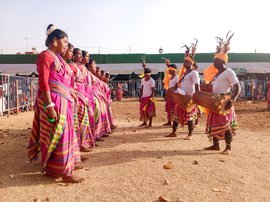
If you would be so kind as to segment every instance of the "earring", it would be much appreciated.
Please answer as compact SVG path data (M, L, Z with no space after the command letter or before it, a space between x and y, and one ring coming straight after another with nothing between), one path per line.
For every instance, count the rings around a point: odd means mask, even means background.
M54 44L55 47L59 44L55 41Z

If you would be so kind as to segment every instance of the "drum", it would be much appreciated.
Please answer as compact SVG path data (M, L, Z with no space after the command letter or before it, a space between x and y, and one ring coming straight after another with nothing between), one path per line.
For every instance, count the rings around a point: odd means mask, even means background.
M166 95L166 97L170 98L175 103L181 108L187 111L188 112L190 112L196 105L193 103L192 98L192 97L188 95L184 95L177 93L176 93L174 88L170 88L172 89L167 90Z
M210 111L214 112L218 114L225 115L227 114L232 110L228 109L226 111L225 107L230 101L231 103L230 97L231 99L230 95L226 94L217 94L206 92L200 91L198 91L194 93L192 98L194 103L199 105L210 110Z

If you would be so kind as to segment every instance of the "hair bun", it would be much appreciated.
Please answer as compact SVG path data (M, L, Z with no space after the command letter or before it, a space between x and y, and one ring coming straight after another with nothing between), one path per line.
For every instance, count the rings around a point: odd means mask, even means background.
M55 30L58 28L54 25L52 24L50 24L47 29L46 34L48 36Z

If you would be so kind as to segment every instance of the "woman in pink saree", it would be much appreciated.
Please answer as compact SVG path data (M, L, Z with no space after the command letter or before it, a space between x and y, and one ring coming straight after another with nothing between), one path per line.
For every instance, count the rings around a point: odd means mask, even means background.
M37 98L35 104L35 112L31 134L28 149L28 156L31 162L32 161L37 159L39 152L41 152L41 162L47 175L55 177L61 177L63 181L75 183L83 181L83 178L77 177L74 174L75 165L74 150L74 128L72 104L72 99L70 89L71 75L70 77L69 69L60 54L65 54L66 50L67 50L68 40L67 34L53 25L49 25L47 29L47 36L46 45L48 49L39 54L36 64L39 75L39 86Z
M88 105L88 99L86 96L87 70L85 66L81 64L82 60L82 53L80 49L76 48L75 47L73 54L74 54L73 58L73 62L69 65L76 71L75 78L76 89L76 93L78 97L78 121L79 125L78 134L78 138L81 152L90 152L92 147L94 147L94 139L93 135L91 131L89 120Z
M91 81L94 98L95 106L94 115L95 113L95 136L97 141L102 141L104 140L100 138L103 137L108 137L107 133L111 132L110 128L107 127L108 123L107 112L107 103L105 94L103 90L102 89L102 85L100 79L96 76L97 70L96 64L94 60L90 59L89 64L88 62L87 67L89 71L89 76Z
M111 129L115 129L116 127L114 123L114 119L113 114L111 108L112 101L111 96L111 90L109 84L110 79L110 75L109 72L105 72L104 80L105 84L105 89L106 99L108 100L108 104L107 106L109 121Z

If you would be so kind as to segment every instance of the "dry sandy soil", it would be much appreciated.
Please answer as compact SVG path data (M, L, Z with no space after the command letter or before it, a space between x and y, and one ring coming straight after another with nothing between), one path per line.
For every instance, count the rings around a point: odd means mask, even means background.
M138 113L138 102L134 99L130 99L120 102L113 102L113 109L118 127L113 134L103 142L89 154L82 154L89 156L89 160L84 163L85 169L76 172L86 178L85 182L78 184L70 184L60 183L49 177L45 176L41 173L41 167L39 163L28 163L27 158L27 152L26 148L33 116L32 112L0 118L0 201L114 201L158 201L161 195L169 201L270 201L270 111L265 110L266 102L256 102L252 103L246 101L238 102L236 106L240 127L232 145L233 152L229 157L216 152L203 151L202 148L211 144L204 133L204 118L200 121L200 125L195 129L193 138L190 142L183 139L187 133L187 128L178 130L178 138L165 139L164 136L172 130L161 125L167 120L164 111L164 101L160 99L156 102L158 110L157 117L154 121L154 126L150 129L139 128ZM163 166L169 162L173 165L173 169L164 169ZM224 142L221 143L222 149L225 147Z

